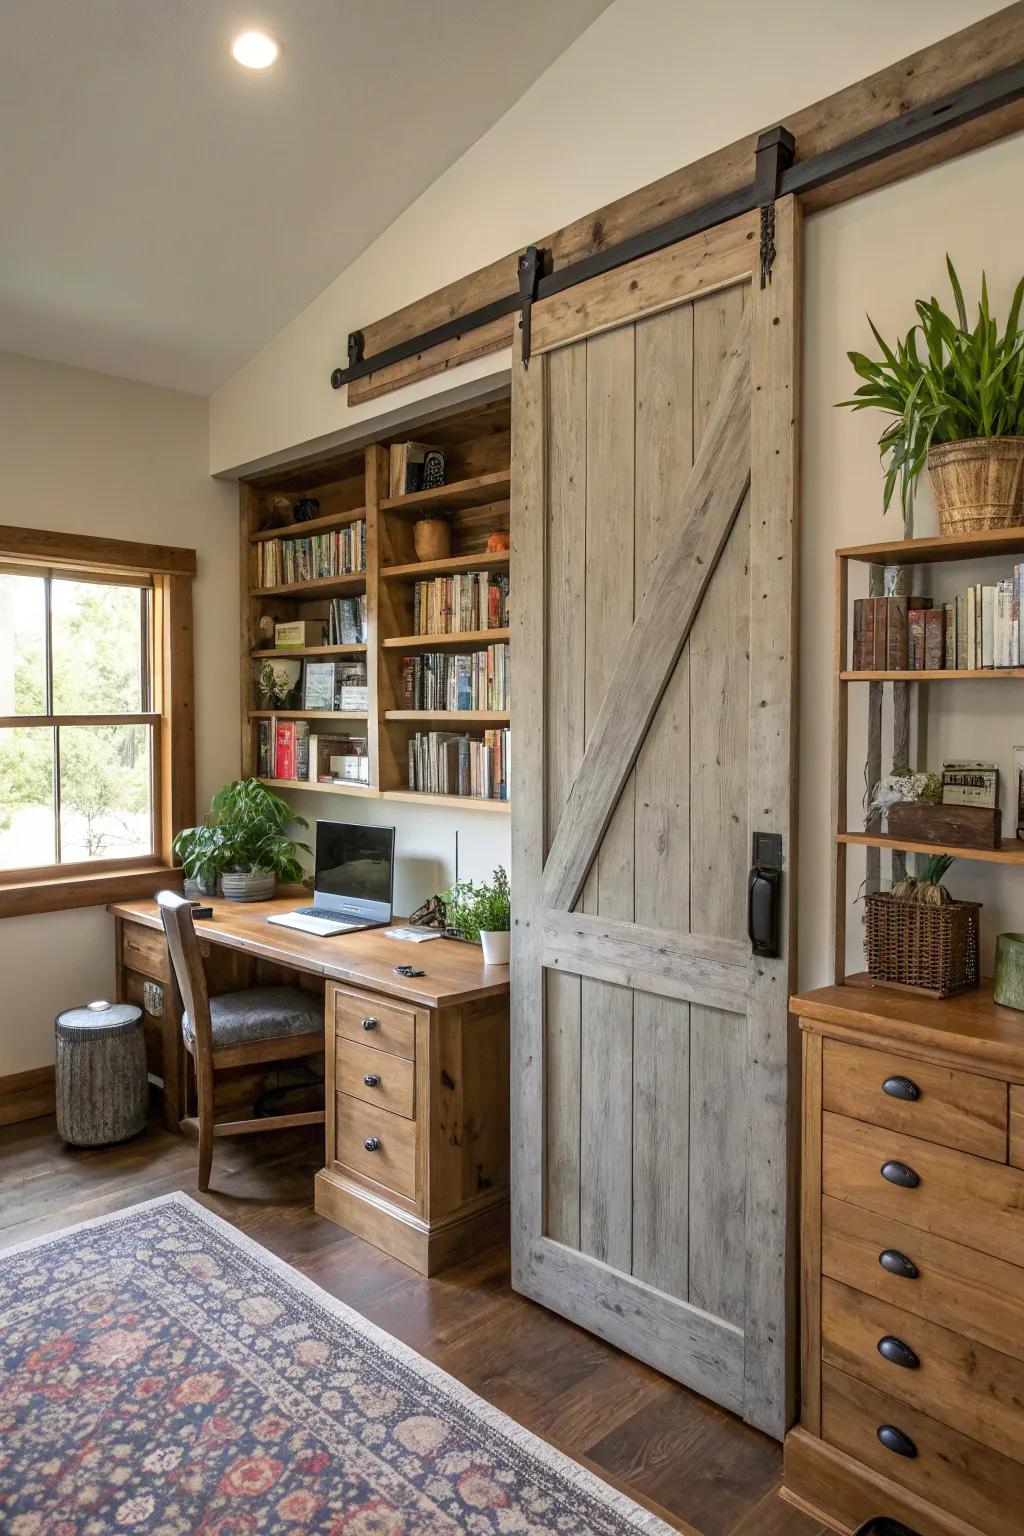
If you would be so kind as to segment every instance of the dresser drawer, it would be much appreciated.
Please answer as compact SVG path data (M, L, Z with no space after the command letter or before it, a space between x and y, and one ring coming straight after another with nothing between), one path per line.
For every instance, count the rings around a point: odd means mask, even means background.
M345 1094L337 1093L336 1098L336 1161L411 1199L416 1199L416 1123Z
M944 1327L852 1289L836 1281L825 1278L822 1290L822 1361L978 1441L1024 1461L1024 1363Z
M411 1059L415 1058L416 1011L392 1004L372 995L348 991L339 987L334 987L336 1032L338 1036L360 1042L380 1050Z
M822 1273L885 1302L1024 1360L1024 1269L959 1244L827 1196L822 1201ZM909 1261L913 1272L900 1274L900 1259ZM892 1269L880 1263L883 1253Z
M1024 1527L1024 1466L827 1365L822 1372L822 1436L826 1441L886 1477L915 1492L989 1536L1019 1536ZM878 1429L889 1425L908 1437L916 1455L898 1455L879 1442Z
M165 937L162 930L154 930L137 923L125 922L122 930L121 953L120 959L123 966L161 981L169 981L170 975Z
M336 1041L336 1082L338 1091L409 1119L414 1118L414 1062L406 1058L389 1054L360 1042L340 1037Z
M919 1061L897 1054L826 1039L823 1050L823 1108L999 1162L1006 1162L1008 1115L1007 1084L991 1079Z
M1024 1172L828 1112L822 1116L822 1189L829 1195L1016 1264L1024 1266ZM880 1170L886 1165L893 1174L905 1170L916 1185L907 1188L886 1178Z

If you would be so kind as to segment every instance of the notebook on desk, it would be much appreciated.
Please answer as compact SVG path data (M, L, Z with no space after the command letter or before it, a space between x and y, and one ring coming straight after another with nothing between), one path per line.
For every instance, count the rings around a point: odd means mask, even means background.
M312 905L267 918L269 923L324 937L389 924L392 916L395 828L320 821L316 822L314 888Z

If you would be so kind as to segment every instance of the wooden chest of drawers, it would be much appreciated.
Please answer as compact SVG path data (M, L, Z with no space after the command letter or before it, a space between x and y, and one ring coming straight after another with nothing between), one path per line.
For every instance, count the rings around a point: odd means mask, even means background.
M316 1210L428 1275L505 1232L508 1220L508 996L490 997L451 1006L421 1009L348 984L327 983L326 1167L316 1178Z
M802 1409L800 1426L787 1436L785 1492L844 1533L871 1516L890 1516L918 1536L1018 1536L1024 1526L1024 1015L994 1006L986 990L941 1003L863 982L820 990L792 1000L803 1031L804 1109L802 1192Z

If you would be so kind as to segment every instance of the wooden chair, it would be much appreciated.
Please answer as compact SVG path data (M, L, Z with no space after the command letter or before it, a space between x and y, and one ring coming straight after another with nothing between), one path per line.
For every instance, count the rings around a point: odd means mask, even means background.
M324 1123L324 1110L214 1123L214 1083L216 1070L308 1056L324 1050L323 999L287 985L266 986L209 998L204 968L189 901L176 892L165 890L157 895L174 978L181 995L183 1040L196 1065L198 1117L185 1117L180 1125L199 1134L198 1190L209 1189L214 1138Z

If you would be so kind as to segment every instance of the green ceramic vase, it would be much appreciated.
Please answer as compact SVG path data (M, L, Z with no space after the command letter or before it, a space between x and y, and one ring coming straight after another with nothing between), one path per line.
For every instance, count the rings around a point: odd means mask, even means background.
M1024 1011L1024 933L1005 933L997 936L996 942L995 963L994 1001L999 1004Z

